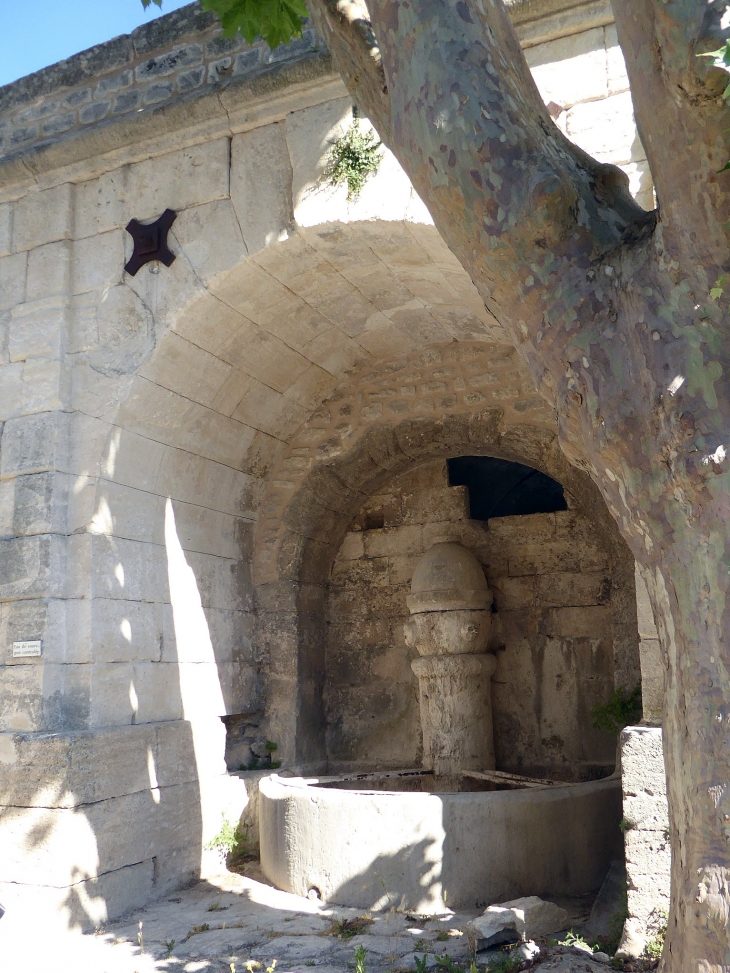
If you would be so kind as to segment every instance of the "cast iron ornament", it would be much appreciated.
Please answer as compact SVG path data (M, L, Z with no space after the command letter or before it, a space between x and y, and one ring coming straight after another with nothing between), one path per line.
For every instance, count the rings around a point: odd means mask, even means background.
M133 219L127 224L126 229L130 234L134 243L133 253L123 269L133 277L147 263L153 260L160 260L165 266L169 267L175 259L175 255L171 252L167 244L167 235L177 215L174 211L168 208L156 221L146 224L140 223L137 219Z

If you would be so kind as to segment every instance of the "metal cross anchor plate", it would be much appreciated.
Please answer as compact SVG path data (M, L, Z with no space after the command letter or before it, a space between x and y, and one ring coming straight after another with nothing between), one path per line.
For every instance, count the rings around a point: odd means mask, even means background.
M158 260L169 267L175 259L175 255L171 251L167 244L167 235L177 215L172 209L166 209L162 215L154 222L146 224L141 223L136 219L131 219L126 228L133 240L134 246L132 255L124 267L125 271L132 276L136 275L140 268L152 260Z

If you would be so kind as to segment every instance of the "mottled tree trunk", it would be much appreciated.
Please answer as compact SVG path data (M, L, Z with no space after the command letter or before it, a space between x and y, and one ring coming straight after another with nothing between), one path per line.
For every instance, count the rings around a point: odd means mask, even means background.
M524 358L538 388L558 412L561 444L572 462L589 472L648 577L667 668L665 732L673 858L671 915L663 969L668 973L730 971L730 633L730 467L730 339L726 301L710 300L710 287L729 267L730 174L717 175L729 156L730 116L720 95L728 78L695 54L718 47L728 32L720 27L725 0L613 0L619 38L626 57L639 129L648 155L660 205L656 213L646 214L631 200L623 173L590 159L557 131L540 99L501 0L370 0L371 34L362 2L315 0L312 9L348 85L406 170L443 236Z

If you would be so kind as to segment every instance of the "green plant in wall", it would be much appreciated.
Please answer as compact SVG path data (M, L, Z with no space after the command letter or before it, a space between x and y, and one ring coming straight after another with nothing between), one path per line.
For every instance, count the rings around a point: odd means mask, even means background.
M278 746L275 742L267 741L266 745L266 749L269 761L269 767L272 769L277 769L281 767L281 761L277 761L273 759L273 755L278 750Z
M324 178L335 186L346 184L348 189L347 200L352 202L358 198L368 177L376 173L381 163L383 155L380 141L376 137L372 130L362 131L360 127L360 120L355 116L347 132L333 143L324 172Z
M246 854L247 846L247 836L239 824L234 825L224 817L220 831L204 846L208 850L216 850L224 859L230 856L240 857Z
M613 733L617 733L626 726L639 722L642 716L641 684L637 684L631 692L627 693L621 689L616 689L606 704L592 707L593 728L606 730Z
M660 960L662 955L667 931L668 914L664 912L660 914L661 924L657 929L655 934L645 947L645 955L651 960Z

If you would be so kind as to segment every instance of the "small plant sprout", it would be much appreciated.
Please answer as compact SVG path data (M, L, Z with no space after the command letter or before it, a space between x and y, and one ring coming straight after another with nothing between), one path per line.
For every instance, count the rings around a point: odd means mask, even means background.
M499 955L491 959L487 967L488 973L516 973L521 968L522 963L519 957L508 952L501 952Z
M239 858L246 853L247 836L239 824L234 825L224 816L220 831L205 845L206 850L216 850L223 860L231 855ZM212 907L209 911L215 911Z
M364 946L361 944L354 949L355 965L355 973L366 973L366 952Z
M347 202L355 201L359 196L368 177L378 171L383 155L380 143L372 131L361 131L359 118L355 117L345 134L333 143L324 174L325 179L335 186L347 184Z
M591 952L595 951L595 947L588 943L584 937L580 934L571 929L566 935L564 939L561 941L561 945L578 947Z
M660 960L662 956L667 931L668 917L668 913L661 911L660 916L661 923L656 930L655 934L645 947L645 955L651 960Z
M170 958L172 954L175 944L175 939L169 939L164 944L167 951L166 958Z
M328 931L328 934L344 940L350 939L357 935L365 933L374 920L369 916L361 916L348 919L334 920Z
M414 955L414 961L416 973L426 973L428 965L428 956L429 955L425 954L419 958L417 955Z

